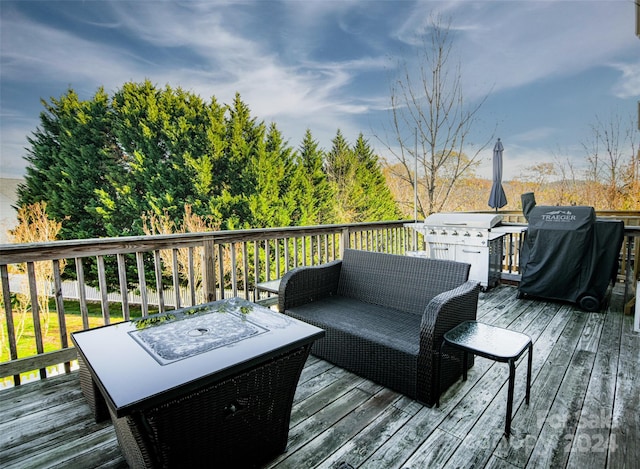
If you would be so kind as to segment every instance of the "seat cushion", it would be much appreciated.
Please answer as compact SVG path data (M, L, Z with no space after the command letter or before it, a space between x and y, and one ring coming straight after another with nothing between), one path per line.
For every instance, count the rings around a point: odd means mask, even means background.
M417 395L417 373L419 346L420 317L414 314L366 303L350 298L333 296L286 310L288 315L325 329L325 337L316 341L311 349L313 354L359 375L416 399Z
M376 305L363 302L355 299L338 296L334 296L293 308L286 313L294 315L300 319L326 329L339 329L348 334L366 337L370 340L387 347L399 350L412 355L417 355L419 351L419 336L421 317L417 315Z

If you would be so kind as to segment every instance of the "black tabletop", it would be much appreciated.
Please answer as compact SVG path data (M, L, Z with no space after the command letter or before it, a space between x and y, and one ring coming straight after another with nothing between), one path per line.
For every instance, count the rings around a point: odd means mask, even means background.
M324 335L323 330L239 298L233 298L111 325L74 333L72 339L85 361L109 405L119 416L156 404L191 389L196 389L207 383L212 383L241 372L271 358L316 340Z

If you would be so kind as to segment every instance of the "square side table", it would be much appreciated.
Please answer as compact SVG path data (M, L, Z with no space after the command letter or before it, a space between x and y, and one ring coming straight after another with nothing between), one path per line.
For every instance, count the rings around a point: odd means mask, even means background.
M515 363L528 349L528 357L526 395L525 399L528 406L530 399L531 375L533 345L529 335L476 321L466 321L444 334L440 349L437 372L439 377L442 353L445 344L463 351L463 381L467 380L467 368L468 352L492 360L509 364L508 394L505 427L505 436L510 437L511 427L515 374ZM438 379L437 390L437 406L439 406L440 386Z

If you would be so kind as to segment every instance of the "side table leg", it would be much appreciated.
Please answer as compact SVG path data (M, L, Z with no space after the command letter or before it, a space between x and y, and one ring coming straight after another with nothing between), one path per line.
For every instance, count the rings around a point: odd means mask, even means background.
M508 363L509 365L508 396L507 403L506 417L505 428L505 435L509 438L510 434L510 430L512 417L513 397L514 393L515 371L515 360L511 358Z
M439 352L437 362L437 367L435 371L436 381L436 407L439 408L440 406L440 402L441 386L440 382L441 378L441 365L443 349L445 344L445 342L443 339L439 348Z
M531 342L530 341L528 348L528 360L527 373L526 396L526 404L529 405L530 401L531 376L532 368L532 360L533 346Z

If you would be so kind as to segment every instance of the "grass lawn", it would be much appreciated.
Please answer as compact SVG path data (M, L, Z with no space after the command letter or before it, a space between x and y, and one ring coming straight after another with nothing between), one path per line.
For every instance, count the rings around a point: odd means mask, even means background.
M37 354L32 315L29 313L24 316L24 331L18 340L17 346L19 359ZM60 331L58 317L55 307L55 301L51 300L50 307L48 332L43 338L44 352L59 350L61 345ZM65 300L64 305L68 344L72 345L70 334L83 329L83 325L79 302ZM100 303L90 303L88 307L88 316L90 328L104 325ZM109 306L110 319L111 323L121 322L123 318L121 304L112 302ZM0 362L9 361L8 343L5 343L0 352ZM131 318L142 316L141 307L134 305L129 306ZM19 315L14 313L14 324L17 330L22 319ZM7 380L13 382L11 378L0 379L0 389ZM3 316L0 325L6 333L6 327ZM41 316L41 327L44 333L44 318ZM157 308L150 307L150 314L157 312Z

